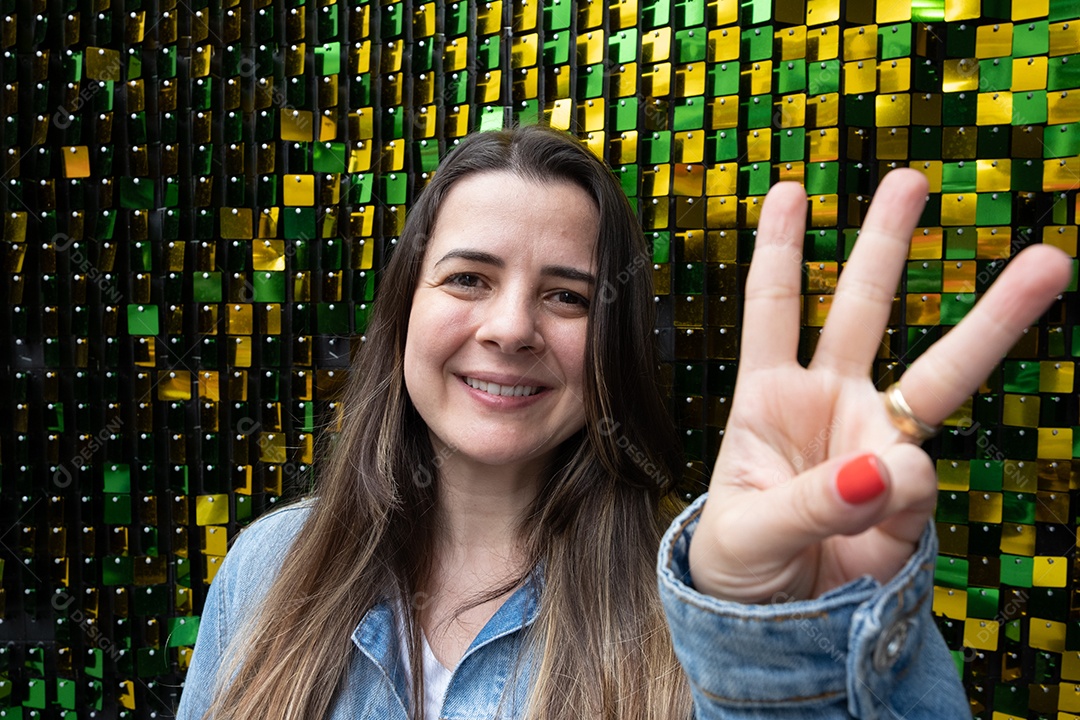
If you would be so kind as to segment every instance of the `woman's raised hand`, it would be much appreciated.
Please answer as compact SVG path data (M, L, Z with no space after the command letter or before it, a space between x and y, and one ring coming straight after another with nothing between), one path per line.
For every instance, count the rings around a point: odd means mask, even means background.
M896 429L871 374L928 187L923 175L913 170L897 169L882 180L838 287L811 364L803 369L797 358L801 311L802 244L805 230L806 196L797 183L775 185L765 200L746 288L740 360L733 405L699 525L690 544L690 571L698 591L740 603L812 598L865 574L888 581L910 557L934 507L937 487L934 463L911 437ZM1038 244L1019 253L968 315L905 370L899 385L914 417L931 425L942 422L972 394L1023 333L1070 283L1071 259L1055 248Z

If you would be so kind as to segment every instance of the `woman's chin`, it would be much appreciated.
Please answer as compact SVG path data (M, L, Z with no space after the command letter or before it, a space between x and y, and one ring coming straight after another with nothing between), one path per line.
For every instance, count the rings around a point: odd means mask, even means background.
M468 438L449 438L440 442L436 438L434 444L436 465L445 472L455 473L459 470L470 474L522 470L545 465L557 446L548 441L539 444L535 436L525 438L513 433L477 433Z

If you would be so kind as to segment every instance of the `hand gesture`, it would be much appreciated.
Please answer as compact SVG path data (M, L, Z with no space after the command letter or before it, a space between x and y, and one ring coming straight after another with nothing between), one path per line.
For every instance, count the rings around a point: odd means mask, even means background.
M797 358L801 308L801 246L805 231L806 197L798 183L779 183L767 194L746 286L740 361L732 408L699 525L690 544L690 571L698 591L739 602L767 602L777 596L807 600L868 573L883 583L896 574L911 555L936 503L935 464L918 445L916 423L936 426L972 394L1022 334L1066 287L1072 275L1071 259L1054 247L1037 245L1021 251L967 316L906 369L898 386L909 424L900 430L870 375L928 188L924 177L914 170L897 169L883 178L839 284L810 366L803 368Z

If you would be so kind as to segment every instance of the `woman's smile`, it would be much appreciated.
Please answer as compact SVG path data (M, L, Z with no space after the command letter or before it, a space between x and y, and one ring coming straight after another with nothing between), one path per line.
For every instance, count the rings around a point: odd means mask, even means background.
M487 381L470 376L462 377L466 385L485 394L504 397L532 397L547 389L539 384L500 384L494 381Z

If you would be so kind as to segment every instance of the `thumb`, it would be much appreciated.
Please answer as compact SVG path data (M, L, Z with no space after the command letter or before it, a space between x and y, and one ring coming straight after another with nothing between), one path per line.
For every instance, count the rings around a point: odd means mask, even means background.
M773 515L775 528L783 530L772 534L767 552L777 559L794 557L808 547L835 535L855 535L879 522L888 506L891 489L891 476L882 459L872 453L859 453L829 459L798 475L789 482L770 489L758 507Z
M925 523L925 512L936 500L936 475L933 461L920 449L908 443L890 447L882 456L871 453L851 454L828 460L799 475L790 483L769 490L771 511L786 531L774 534L772 551L779 557L792 557L810 546L835 535L856 535L888 519L890 534L907 541L917 538Z
M869 572L880 579L891 577L907 559L936 501L936 475L933 461L921 449L907 442L886 448L881 455L858 453L831 458L782 483L761 491L710 494L702 512L701 525L691 541L690 558L695 583L702 592L742 602L762 602L779 588L803 596L816 586L818 570L810 556L799 558L809 551L817 558L824 540L837 535L858 536L872 527L882 532L853 539L842 574L847 580Z

